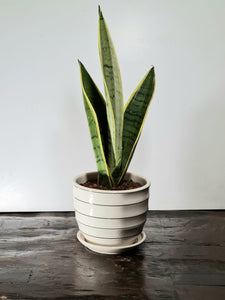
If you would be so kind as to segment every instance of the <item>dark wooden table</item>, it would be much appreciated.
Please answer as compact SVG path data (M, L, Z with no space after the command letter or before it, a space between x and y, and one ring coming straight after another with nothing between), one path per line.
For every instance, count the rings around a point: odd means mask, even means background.
M42 213L0 214L0 299L131 299L150 299L225 300L225 211L165 211L163 212L149 212L145 230L147 237L146 241L134 251L123 255L113 256L95 254L85 249L76 239L77 226L74 217L74 213Z

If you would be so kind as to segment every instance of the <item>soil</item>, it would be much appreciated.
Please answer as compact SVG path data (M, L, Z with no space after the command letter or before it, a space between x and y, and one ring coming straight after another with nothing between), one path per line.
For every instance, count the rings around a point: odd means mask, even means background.
M131 180L126 181L126 180L120 185L116 187L113 187L109 189L104 186L97 184L97 181L93 181L88 181L80 185L90 188L93 188L103 190L128 190L138 188L142 186L140 183L136 182L135 182Z

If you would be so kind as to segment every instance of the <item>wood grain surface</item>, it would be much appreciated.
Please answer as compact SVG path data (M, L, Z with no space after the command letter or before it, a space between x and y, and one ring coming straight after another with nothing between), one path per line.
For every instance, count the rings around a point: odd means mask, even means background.
M225 211L162 211L160 212L149 212L145 230L147 237L145 242L134 251L122 255L112 256L95 254L83 247L76 239L77 226L73 213L4 213L0 214L0 299L114 299L170 299L193 300L225 300Z

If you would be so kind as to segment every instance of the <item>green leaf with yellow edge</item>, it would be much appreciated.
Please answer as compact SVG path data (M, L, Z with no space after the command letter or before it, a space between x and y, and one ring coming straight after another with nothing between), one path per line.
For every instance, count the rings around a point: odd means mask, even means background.
M108 130L106 110L105 100L104 99L94 82L82 63L79 60L82 89L83 96L85 109L87 118L94 152L99 176L98 180L101 185L108 187L112 186L110 175L107 163L108 149Z
M114 168L116 163L121 159L122 147L123 123L123 98L122 85L120 71L113 43L107 26L99 6L99 16L98 37L99 53L101 66L106 97L106 106L109 129L112 143L108 146L113 148L114 154L114 158L111 160L109 162L110 169Z
M124 108L124 113L123 136L123 148L121 160L115 169L112 175L116 184L119 184L123 179L129 165L142 130L147 113L148 109L154 93L155 83L155 79L154 66L147 73L137 87L131 96Z

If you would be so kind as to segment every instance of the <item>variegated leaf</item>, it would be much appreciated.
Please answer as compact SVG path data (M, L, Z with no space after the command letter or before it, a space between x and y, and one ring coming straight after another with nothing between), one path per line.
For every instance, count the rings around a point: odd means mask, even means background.
M106 99L106 105L109 128L114 154L114 160L110 161L110 169L115 167L115 162L118 162L121 157L122 147L123 118L123 96L121 78L119 67L113 43L108 29L100 8L99 9L99 27L98 31L99 35L99 52L101 67L103 75L103 80L105 89Z
M99 184L106 186L111 186L111 180L106 158L108 155L108 135L106 109L105 102L103 97L94 82L85 68L81 62L79 62L80 68L81 79L83 96L86 114L87 116L90 133L94 152L98 171L99 177Z

